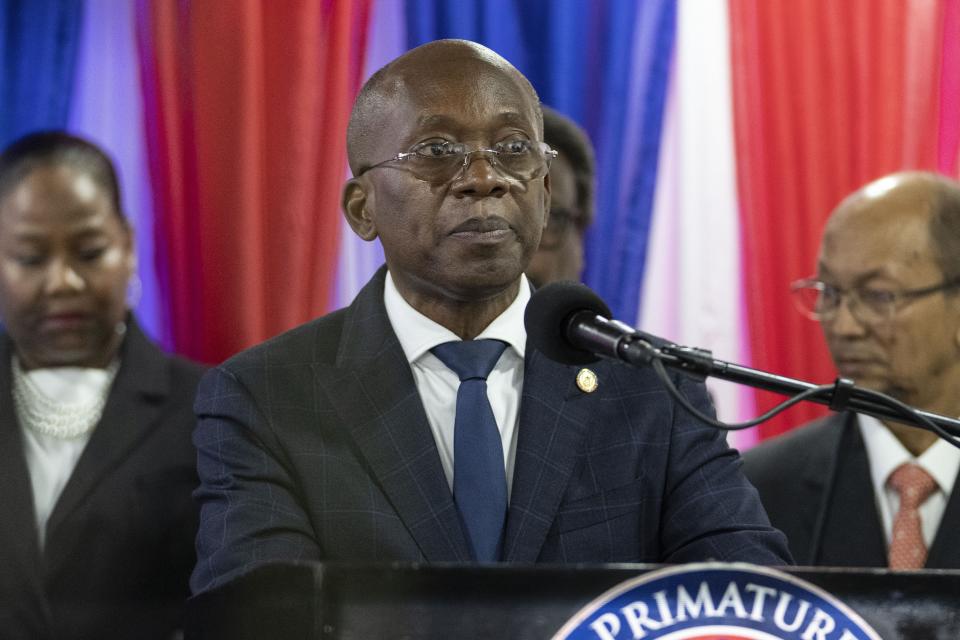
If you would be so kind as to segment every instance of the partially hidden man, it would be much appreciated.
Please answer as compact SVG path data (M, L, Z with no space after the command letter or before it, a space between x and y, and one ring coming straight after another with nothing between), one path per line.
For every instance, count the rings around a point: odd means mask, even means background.
M526 268L526 276L536 288L555 281L579 281L584 268L584 253L585 235L595 216L595 152L588 135L572 119L545 105L541 105L545 142L558 153L550 165L551 202L547 225L542 234L539 246Z
M698 423L677 407L651 373L604 361L578 379L579 368L554 363L528 346L522 316L531 291L523 272L540 241L550 203L549 166L553 153L542 141L542 120L537 95L527 80L499 55L475 43L449 40L424 44L388 64L365 84L355 104L348 131L348 153L354 177L344 186L343 206L348 223L361 238L382 241L387 262L347 308L315 320L233 358L205 378L197 399L201 519L193 591L206 591L264 562L291 560L471 562L679 562L710 559L784 565L791 561L783 535L771 528L754 491L739 471L740 460L718 432ZM711 410L703 385L677 378L682 391L703 411Z
M887 176L867 185L844 200L833 212L823 232L816 277L793 285L809 316L820 322L830 353L841 375L923 410L954 417L960 413L960 183L932 173L910 172ZM960 451L933 433L894 421L846 412L832 415L763 444L745 453L745 470L758 489L773 523L787 534L793 555L800 564L875 567L909 570L924 568L960 568L960 552L955 533L960 525L960 498L954 488L960 465Z

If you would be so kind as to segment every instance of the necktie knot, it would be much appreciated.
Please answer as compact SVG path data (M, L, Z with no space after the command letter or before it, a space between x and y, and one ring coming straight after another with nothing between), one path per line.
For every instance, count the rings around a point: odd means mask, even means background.
M896 468L889 476L888 483L899 495L901 503L901 508L915 508L922 504L933 492L937 487L935 479L921 467L911 463L905 463Z
M483 339L481 340L459 341L448 342L436 346L431 350L434 354L443 364L456 373L461 381L473 379L485 380L493 369L506 347L506 343L499 340Z

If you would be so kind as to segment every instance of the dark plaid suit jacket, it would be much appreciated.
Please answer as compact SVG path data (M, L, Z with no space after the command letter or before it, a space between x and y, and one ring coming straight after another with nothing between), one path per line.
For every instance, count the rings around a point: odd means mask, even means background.
M746 475L757 488L773 523L787 535L791 551L798 564L816 566L887 567L886 544L871 478L867 453L854 413L842 413L829 416L759 445L744 454ZM960 526L960 492L955 489L951 495L927 559L926 568L960 568L960 546L955 544L956 532Z
M200 419L193 439L198 449L201 517L193 591L208 590L261 563L277 560L470 561L470 553L412 374L382 303L385 270L381 269L348 308L311 322L233 358L203 378L195 409ZM579 368L554 363L530 347L526 355L513 488L505 532L504 560L519 562L679 562L712 558L774 564L790 562L783 535L770 527L755 492L741 474L739 456L726 446L721 434L697 422L677 407L652 373L609 362L595 364L600 388L590 395L579 390L575 382ZM707 412L709 403L702 385L677 379L688 398Z

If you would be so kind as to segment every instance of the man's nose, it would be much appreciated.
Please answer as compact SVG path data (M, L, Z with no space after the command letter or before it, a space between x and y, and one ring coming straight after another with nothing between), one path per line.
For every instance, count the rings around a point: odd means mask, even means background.
M45 286L46 293L50 294L81 291L85 286L85 282L83 278L69 261L58 259L52 260L48 269Z
M465 165L454 180L453 190L455 194L465 197L499 197L507 193L510 185L509 178L498 169L495 159L486 152L476 151L465 156Z

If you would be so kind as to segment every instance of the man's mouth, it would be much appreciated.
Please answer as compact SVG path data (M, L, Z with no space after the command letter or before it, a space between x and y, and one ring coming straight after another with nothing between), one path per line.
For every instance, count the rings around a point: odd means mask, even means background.
M471 218L465 221L453 229L451 235L458 238L494 241L508 237L514 233L508 221L501 217L497 216L491 216L483 218Z
M874 358L858 357L840 357L835 360L836 367L845 375L853 376L876 369L882 366L882 362Z

